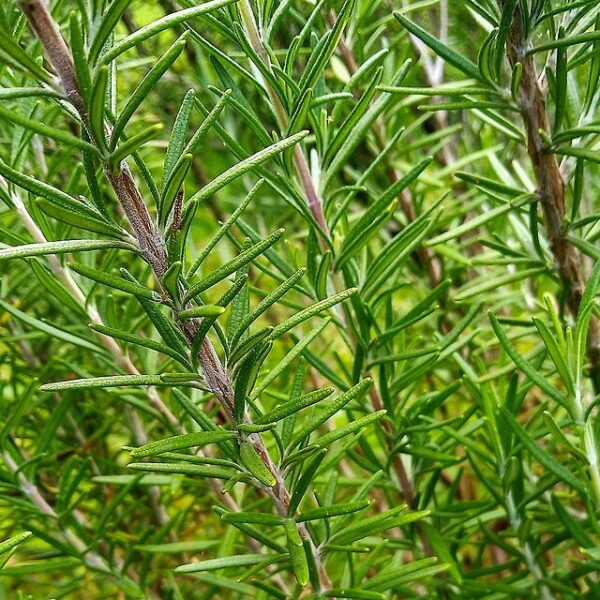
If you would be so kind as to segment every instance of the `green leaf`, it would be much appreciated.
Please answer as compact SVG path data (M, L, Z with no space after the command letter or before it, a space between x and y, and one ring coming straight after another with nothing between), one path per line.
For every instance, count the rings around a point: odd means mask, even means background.
M296 522L291 519L286 519L284 525L288 542L288 550L294 574L297 582L302 588L309 584L309 567L303 543L297 528Z
M458 564L452 554L444 537L443 532L427 522L419 524L425 535L433 550L442 563L446 564L450 573L456 584L461 585L463 581L463 578Z
M206 14L233 3L238 0L211 0L200 5L171 13L148 24L118 42L105 54L101 58L101 63L106 64L112 61L121 54L127 50L158 34L167 29L172 28L190 19Z
M31 537L32 532L28 531L25 531L10 538L0 543L0 555L4 554L14 548L19 544Z
M556 71L555 92L555 114L553 128L553 132L559 132L567 108L567 96L568 82L567 78L568 74L567 53L566 48L558 48L557 53ZM564 27L559 29L558 40L563 39L565 35Z
M77 12L73 11L70 15L69 22L70 39L74 65L77 76L77 81L85 106L89 106L92 83L85 45L84 34L81 21Z
M406 512L406 505L402 505L370 518L364 519L353 525L347 527L342 531L336 533L330 539L330 543L345 545L349 544L369 536L376 535L391 528L398 527L415 522L424 518L429 515L431 511L427 510L411 512Z
M280 374L295 360L302 355L302 354L312 341L318 337L329 323L331 319L325 319L322 323L301 339L286 355L279 363L272 368L268 374L262 381L254 393L254 396L257 397L273 383ZM271 331L271 336L274 334Z
M112 237L121 238L126 233L117 226L105 221L98 215L93 216L77 210L70 209L42 198L38 198L35 203L44 213L57 220L80 229Z
M274 487L277 482L273 474L260 457L253 443L249 441L243 441L240 445L240 456L242 463L257 480L264 485L270 487Z
M260 179L255 185L240 204L223 224L194 261L192 266L186 275L186 279L190 279L195 274L204 261L214 248L219 241L223 238L235 223L241 214L253 199L265 180Z
M4 301L0 300L0 306L9 313L27 325L46 334L71 344L76 345L96 353L102 354L104 352L102 348L87 339L80 337L27 314L15 307Z
M90 323L89 327L98 333L136 345L169 356L187 368L191 368L190 363L185 354L182 354L170 346L154 340L110 327L102 324Z
M270 293L245 317L231 337L230 345L234 346L241 337L243 333L247 331L253 322L257 319L272 306L276 304L280 299L300 281L306 272L306 268L300 268L293 275L288 278L274 290Z
M591 31L571 36L566 36L544 44L532 48L526 53L529 55L550 50L562 48L568 48L574 45L583 44L600 40L600 31Z
M34 244L30 244L0 249L0 260L5 260L19 258L27 258L52 254L58 254L87 251L112 248L116 248L137 251L137 249L131 244L115 240L63 240L59 241Z
M155 137L164 127L162 124L158 123L159 124L152 125L144 129L139 133L131 137L119 145L109 157L109 169L114 172L118 170L120 163L132 154L138 151L141 146Z
M335 25L324 35L319 44L313 51L299 82L299 94L301 95L309 88L313 87L322 73L325 66L330 60L338 44L344 28L349 18L354 4L352 0L346 0L340 9Z
M269 146L249 157L242 160L238 163L219 175L190 198L189 204L197 204L203 200L209 198L232 181L238 178L245 173L252 170L271 158L294 146L308 135L308 131L302 131L275 143Z
M511 26L513 22L514 15L518 0L509 0L501 7L502 13L495 41L494 50L494 56L495 74L499 77L506 54L506 43L509 36Z
M38 389L45 392L70 390L75 389L79 390L88 389L136 386L162 386L170 384L164 382L160 375L120 375L113 376L90 378L69 380L60 382L44 384Z
M46 183L16 170L7 165L4 161L0 159L0 174L13 183L27 190L33 194L39 196L46 198L55 204L66 210L72 210L99 220L100 214L96 213L94 209L66 193Z
M298 325L326 310L344 301L357 292L357 288L350 288L314 304L300 311L282 323L275 327L271 335L271 339L276 339Z
M352 400L361 396L372 384L372 380L369 378L363 380L342 394L326 406L322 412L316 416L297 433L292 442L291 446L295 446L310 435L314 431L345 406Z
M88 112L88 117L90 129L93 137L102 149L106 150L106 135L104 121L106 108L105 106L108 87L108 80L109 72L108 67L104 66L98 70L91 91Z
M412 34L418 38L430 48L432 49L434 53L459 70L469 77L485 83L486 81L475 64L459 54L447 46L437 38L433 36L413 22L408 19L398 12L394 12L394 17Z
M218 268L205 278L198 283L191 286L184 298L182 302L186 303L208 289L220 282L243 266L249 263L259 256L280 239L285 231L284 229L279 229L261 241L241 253L235 258Z
M247 523L265 525L282 525L285 519L279 516L267 513L251 512L225 512L221 514L222 520L228 523Z
M195 102L195 92L191 88L186 94L182 102L174 123L165 157L163 168L162 183L162 188L165 188L166 183L169 179L175 166L182 155L185 144L191 112Z
M501 326L497 318L493 313L489 312L488 314L493 329L502 347L512 360L519 370L523 372L531 381L537 385L552 398L564 407L566 403L566 398L552 385L526 360L515 350Z
M91 279L97 282L121 291L151 300L158 301L160 298L157 293L137 283L132 282L125 278L110 274L88 266L78 263L69 263L70 269L83 276Z
M396 567L392 567L376 575L363 584L363 587L367 589L374 589L380 591L384 591L404 585L412 581L423 579L449 569L447 565L436 565L437 558L433 557L428 558L417 560L407 564Z
M324 506L310 510L304 511L295 517L296 522L302 522L332 518L337 516L350 514L361 511L369 507L372 502L368 500L361 500L354 502L350 502L327 506Z
M109 8L103 16L97 31L90 46L89 55L89 62L93 65L97 62L101 52L117 25L124 11L132 0L113 0L110 4Z
M368 240L376 231L369 229L369 225L379 216L383 213L386 207L409 185L423 172L431 162L433 158L426 158L410 171L403 177L393 183L381 196L378 200L369 207L347 234L340 250L338 258L336 262L336 268L340 269Z
M324 388L300 396L289 401L275 408L266 414L254 420L255 424L264 424L275 423L285 418L319 402L333 394L334 388Z
M218 431L203 431L192 433L179 435L149 443L139 447L131 449L130 453L132 457L137 458L159 455L168 452L195 447L201 447L208 444L218 443L224 440L233 439L238 435L234 432Z
M246 399L252 392L259 371L262 364L272 347L272 342L260 342L251 350L242 362L237 373L234 388L234 417L238 423L243 422L246 408Z
M212 478L228 480L237 475L236 471L217 466L209 466L190 464L160 463L129 463L126 467L132 470L146 472L168 473L208 478Z
M182 573L191 573L209 571L227 568L238 567L246 567L261 564L267 565L282 559L281 555L253 554L244 554L240 555L222 557L194 563L190 563L176 567L175 572Z
M127 102L118 116L113 129L110 140L110 149L114 150L120 137L129 121L137 109L167 70L169 69L181 53L186 43L186 35L184 34L174 43L169 48L155 63L128 98Z
M53 139L62 144L89 151L98 154L98 148L81 139L63 131L50 126L46 125L38 120L32 120L16 112L0 106L0 117L11 123L13 123L43 136Z
M184 182L192 164L193 158L191 154L185 154L177 163L167 181L160 200L160 215L159 222L165 225L176 200L179 194L183 197Z
M325 447L341 438L356 432L361 431L370 424L379 420L385 416L387 412L386 410L381 410L374 413L366 415L338 429L331 431L320 437L317 443L318 446Z
M318 470L326 454L326 449L319 449L311 459L296 483L289 504L288 511L288 515L293 516L303 498L305 497L309 486L313 481Z
M545 267L538 267L510 273L508 273L494 277L484 276L478 279L469 282L469 284L458 289L454 298L455 301L460 302L482 294L487 291L497 289L502 286L535 276L545 271Z
M207 317L217 317L225 312L227 310L223 307L214 305L203 305L196 307L192 308L183 310L179 312L179 317L183 319L191 319Z
M356 588L348 588L336 588L328 590L322 592L323 597L330 598L339 598L361 600L385 600L386 596L382 593ZM352 546L347 548L353 548ZM345 547L340 547L341 549Z
M7 29L0 38L0 49L13 59L17 65L29 72L42 81L48 84L52 84L52 78L48 72L36 62L34 58L21 47L12 37Z
M510 412L504 407L500 405L499 410L504 421L518 440L532 457L540 463L545 468L560 480L566 483L579 493L582 497L586 497L586 491L580 480L574 475L572 471L566 468L557 461L554 457L533 441L531 437L516 420Z

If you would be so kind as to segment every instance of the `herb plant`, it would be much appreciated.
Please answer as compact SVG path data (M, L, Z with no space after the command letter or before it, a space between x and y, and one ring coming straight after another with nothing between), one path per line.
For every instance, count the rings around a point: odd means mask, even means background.
M0 598L223 598L590 598L600 598L600 316L595 301L600 281L596 190L600 182L600 5L594 0L345 0L159 0L5 0L0 8Z

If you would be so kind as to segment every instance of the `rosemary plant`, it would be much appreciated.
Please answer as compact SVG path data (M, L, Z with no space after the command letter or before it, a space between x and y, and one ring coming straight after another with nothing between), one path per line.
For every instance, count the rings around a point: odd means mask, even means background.
M0 598L122 598L143 599L276 598L544 598L600 598L600 317L595 300L600 283L600 230L595 190L600 182L600 6L596 0L344 0L157 0L5 0L0 12Z

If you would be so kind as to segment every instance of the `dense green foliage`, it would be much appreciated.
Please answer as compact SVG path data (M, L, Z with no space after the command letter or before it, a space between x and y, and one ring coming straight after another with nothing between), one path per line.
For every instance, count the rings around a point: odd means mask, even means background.
M163 0L148 3L134 0L4 0L0 13L0 598L260 598L600 598L600 536L600 319L595 299L600 277L597 188L600 183L600 6L596 0L345 0Z

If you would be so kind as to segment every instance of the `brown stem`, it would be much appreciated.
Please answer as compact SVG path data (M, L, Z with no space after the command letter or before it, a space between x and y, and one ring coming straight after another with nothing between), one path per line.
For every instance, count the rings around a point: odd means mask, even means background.
M582 255L570 242L565 233L565 187L556 156L547 149L542 134L550 131L544 93L540 87L533 56L526 52L527 41L525 37L523 22L520 10L517 5L513 18L507 43L507 55L512 68L519 62L523 65L519 92L523 119L527 135L527 148L538 187L537 193L542 207L547 234L551 250L555 260L569 311L576 317L588 277L588 270ZM596 392L600 391L600 324L597 318L592 314L588 337L587 355L590 363L591 376Z
M163 239L150 215L135 181L127 165L122 163L118 172L114 174L105 163L105 173L127 217L144 257L154 271L158 283L162 289L161 280L168 268L168 260ZM79 112L85 127L87 124L87 116L78 85L71 54L44 0L21 0L20 6L35 33L42 44L69 97ZM233 387L226 369L221 362L210 340L206 337L200 348L199 357L207 385L220 401L234 425L233 414ZM276 486L267 490L280 514L289 507L289 495L282 476L270 458L267 450L259 434L252 434L252 441L263 460L278 482ZM317 550L313 545L308 530L303 526L299 526L298 530L301 537L313 546L314 557L321 579L320 584L322 589L330 589L330 584ZM192 321L187 321L185 326L180 325L188 340L192 343L197 325Z

